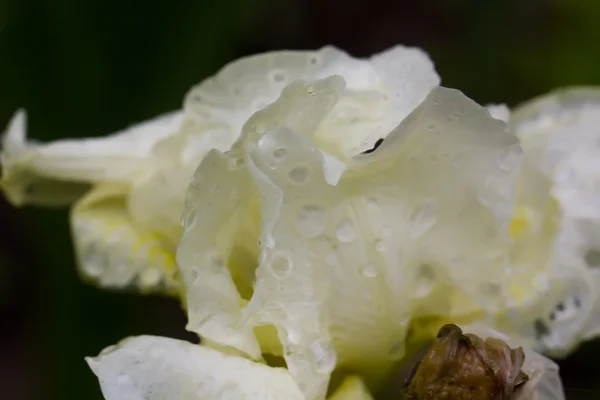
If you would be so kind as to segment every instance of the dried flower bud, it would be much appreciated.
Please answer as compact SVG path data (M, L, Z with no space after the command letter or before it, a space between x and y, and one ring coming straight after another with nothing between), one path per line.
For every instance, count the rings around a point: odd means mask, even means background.
M404 387L404 394L407 399L420 400L510 400L514 392L528 380L528 376L521 370L525 360L525 354L522 348L512 349L503 340L494 338L483 339L473 334L464 334L457 325L445 325L440 329L436 339L423 359L415 366Z

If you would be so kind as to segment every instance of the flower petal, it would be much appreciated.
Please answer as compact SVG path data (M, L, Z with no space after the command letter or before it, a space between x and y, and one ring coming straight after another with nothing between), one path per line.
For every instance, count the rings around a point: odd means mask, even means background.
M369 59L356 59L333 47L325 47L316 51L289 51L273 52L240 59L226 66L215 76L203 82L188 93L185 108L189 121L188 129L192 132L200 132L233 143L250 116L275 101L286 86L298 80L314 80L336 75L343 77L347 84L346 95L323 125L323 129L314 135L321 140L320 147L343 160L372 146L374 142L392 129L422 101L432 88L439 84L439 79L428 56L419 49L397 46ZM219 150L228 150L218 145Z
M184 215L184 232L178 250L177 258L187 290L189 329L219 343L238 348L254 358L260 357L260 351L251 327L240 330L237 325L241 322L241 299L239 290L253 278L258 259L245 257L246 263L236 263L232 257L239 257L241 252L256 256L259 224L252 222L254 216L261 216L256 208L258 195L248 171L243 164L244 158L242 146L248 137L256 137L279 126L289 125L301 130L313 131L332 108L344 86L344 81L339 77L332 77L310 84L296 82L284 90L278 102L255 114L246 124L241 139L228 155L211 151L199 166L188 192ZM239 231L248 233L241 236ZM243 230L248 224L250 229ZM235 276L238 276L236 287Z
M125 340L118 345L105 349L98 357L85 359L98 377L102 391L107 400L169 400L173 399L190 400L242 399L300 400L304 399L296 384L285 369L268 367L237 356L228 355L207 347L172 339L148 336L141 336Z
M162 291L173 292L179 288L176 266L174 260L174 246L151 231L144 230L132 220L128 211L126 202L127 186L106 183L96 187L75 205L71 212L71 221L74 243L79 264L82 275L103 287L121 288L127 286L134 286L143 291Z
M83 195L89 189L89 185L84 183L63 181L62 180L32 172L26 166L29 162L30 152L26 148L25 144L26 126L26 114L24 110L19 110L12 118L2 139L2 149L0 153L0 159L2 166L2 177L0 181L0 187L10 202L16 205L31 204L47 206L61 206L71 204Z
M188 190L185 211L183 216L184 230L177 252L177 260L186 289L189 322L187 328L217 343L239 349L255 359L260 358L261 352L251 327L238 327L241 317L241 305L242 299L235 284L232 272L228 267L229 260L236 243L235 232L243 227L246 220L245 210L250 206L252 199L251 181L247 170L236 164L236 159L212 150L202 161ZM248 265L240 267L249 269L250 277L255 267L255 260ZM247 247L255 246L251 238ZM248 274L241 271L242 276Z
M555 356L566 356L583 340L600 335L600 321L597 317L600 309L600 292L596 289L600 284L600 273L593 255L599 250L600 229L599 192L600 179L598 159L600 155L600 133L597 128L600 123L600 88L571 88L560 90L537 98L522 106L513 113L510 123L522 141L526 154L528 170L537 176L522 179L529 193L537 192L537 198L544 198L549 207L533 203L521 207L528 215L531 234L528 243L518 239L516 244L532 253L536 252L545 256L535 261L538 265L547 265L544 286L556 282L563 283L553 292L545 293L539 301L536 325L538 333L538 348Z
M372 400L373 398L370 393L368 389L360 377L356 376L350 376L345 378L342 384L327 400Z
M512 194L520 153L516 139L508 133L504 124L491 118L486 111L456 91L441 88L435 90L383 143L374 153L351 160L350 168L335 187L325 180L325 163L321 152L310 140L310 132L297 133L290 129L274 129L246 143L248 165L261 196L262 232L261 265L257 270L255 291L246 313L252 324L273 324L278 328L289 368L308 398L319 398L327 384L328 374L336 364L362 371L374 379L404 354L404 342L410 318L431 314L449 315L471 313L480 305L492 313L503 307L505 267L508 243L504 235L513 207ZM278 149L285 149L285 157L276 157Z
M505 235L512 212L515 175L521 154L516 138L509 134L504 123L491 118L489 113L456 91L438 88L389 136L375 153L350 159L348 170L334 187L326 178L329 165L323 151L315 145L315 135L340 97L339 78L333 77L322 81L292 84L275 104L256 114L244 127L244 133L229 156L211 153L198 168L186 205L188 221L177 257L188 288L190 315L196 315L194 331L217 342L227 344L247 352L251 326L274 325L284 346L286 363L308 400L324 397L331 370L337 365L363 372L374 382L379 381L388 368L404 355L404 343L410 318L428 315L467 315L483 307L491 313L503 308L508 242ZM252 198L260 192L261 246L254 293L241 321L241 300L226 262L211 263L211 257L227 261L244 205L239 199ZM238 153L241 147L245 152L246 170ZM254 242L257 234L250 234L247 239ZM243 321L242 330L232 328Z
M3 167L2 189L15 204L38 203L67 203L75 198L69 191L63 195L60 191L62 187L56 187L55 197L48 200L48 190L43 190L41 195L34 189L39 186L48 187L50 182L62 181L64 186L69 187L71 183L86 183L110 180L122 181L127 179L131 173L157 140L172 133L181 121L182 113L176 112L164 115L104 138L97 138L77 140L61 140L45 144L27 141L25 134L25 112L18 112L3 139L3 148L1 156Z

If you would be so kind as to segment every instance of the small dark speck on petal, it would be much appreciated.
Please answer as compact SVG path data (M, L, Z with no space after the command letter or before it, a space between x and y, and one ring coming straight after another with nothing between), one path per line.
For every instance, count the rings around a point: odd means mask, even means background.
M537 319L534 323L534 329L537 340L547 335L551 332L550 331L548 327L544 322L543 320Z
M372 148L367 150L361 153L364 154L369 154L375 151L382 143L384 139L382 138L381 138L377 140Z

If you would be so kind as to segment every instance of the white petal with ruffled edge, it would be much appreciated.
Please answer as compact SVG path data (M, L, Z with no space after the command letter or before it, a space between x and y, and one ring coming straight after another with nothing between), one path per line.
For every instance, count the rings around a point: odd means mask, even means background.
M175 131L181 121L182 113L175 112L155 118L104 138L96 138L76 140L61 140L45 144L26 140L25 111L21 111L16 114L3 139L3 148L0 156L3 168L1 187L11 201L18 205L29 204L68 204L77 198L71 193L82 184L108 180L119 181L128 180L130 174L138 166L139 160L147 154L154 143ZM81 195L81 190L75 193Z
M158 233L145 229L134 221L128 212L126 200L127 186L106 183L97 186L76 204L71 211L71 224L74 243L79 267L83 276L102 287L116 288L133 287L145 292L150 291L174 292L180 288L174 257L175 246Z
M215 224L217 213L230 218L242 212L226 197L231 195L231 188L216 196L208 194L232 180L233 173L222 168L243 160L234 152L244 148L247 170L242 166L235 187L245 187L244 196L260 196L262 221L260 265L256 272L256 284L242 327L266 324L277 326L287 365L308 399L323 398L332 368L343 365L365 373L375 381L404 354L404 342L410 317L434 313L443 315L466 314L483 307L492 312L503 308L508 242L505 234L513 207L513 190L521 153L516 139L507 132L505 124L490 117L489 113L456 91L438 88L390 135L374 153L349 160L349 169L334 187L326 180L328 165L323 150L316 146L316 134L345 92L338 76L321 81L291 85L278 102L258 113L244 126L244 134L231 155L215 156L221 164L201 165L194 178L198 185L190 195L186 209L197 220L186 228L178 256L180 266L192 279L197 268L216 277L197 281L203 288L188 286L188 292L201 292L217 300L205 287L215 287L219 296L226 294L232 311L212 311L211 322L217 321L230 327L239 322L239 299L231 276L224 291L215 279L231 273L225 262L216 270L200 257L210 255L210 247L195 253L194 246L236 233L228 219ZM209 328L200 322L193 329L205 337ZM188 303L191 312L207 302ZM220 341L217 328L210 339ZM246 238L255 242L256 234Z
M546 196L548 203L555 202L551 208L532 205L524 208L530 216L530 225L536 226L536 220L544 222L538 228L537 234L540 239L537 244L534 237L526 244L530 252L545 253L547 258L547 272L543 280L563 281L562 288L543 297L538 308L546 310L536 322L539 349L558 357L566 356L583 340L600 335L600 320L597 316L600 310L600 270L594 256L599 250L600 226L599 198L600 194L600 165L597 160L600 155L600 130L600 88L570 88L560 90L534 99L521 106L513 113L510 123L522 141L530 171L537 171L537 177L526 182L531 193L535 186L539 197ZM552 238L550 249L545 243L548 237Z
M141 336L124 340L116 346L105 349L98 357L86 359L93 372L98 376L103 393L107 400L268 400L305 400L291 376L285 369L269 367L237 356L224 354L217 350L174 339L148 336Z

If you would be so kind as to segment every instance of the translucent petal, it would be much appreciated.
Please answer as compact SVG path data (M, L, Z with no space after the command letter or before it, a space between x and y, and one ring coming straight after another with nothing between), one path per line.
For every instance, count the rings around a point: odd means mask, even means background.
M188 329L218 343L239 349L255 359L259 359L261 353L252 327L239 327L242 298L235 284L232 272L228 267L228 262L236 243L235 232L245 224L246 209L250 206L253 194L249 172L237 164L238 160L213 150L204 158L188 190L186 205L183 217L184 231L177 252L177 261L185 284L188 309ZM256 260L246 265L242 264L240 268L250 268L250 277L255 266ZM256 245L256 237L249 236L249 247Z
M287 365L308 398L319 398L327 386L328 374L336 364L362 371L375 381L392 364L404 355L404 342L410 317L432 314L448 315L469 313L481 306L493 313L504 305L507 244L504 234L513 206L514 173L519 165L520 151L516 139L508 133L504 124L491 118L486 111L456 91L441 88L435 90L383 143L375 153L351 159L350 168L335 187L325 181L325 163L321 152L310 139L310 132L299 133L285 128L275 129L246 143L247 163L261 196L261 264L257 270L255 291L246 313L251 324L272 324L276 326L285 349ZM276 157L280 150L285 149L285 157Z
M600 293L597 288L600 283L600 274L594 257L600 237L600 218L598 197L600 193L597 188L600 184L600 166L598 162L600 133L597 128L600 123L600 90L596 88L572 88L561 90L530 101L513 113L511 124L523 143L527 160L529 177L522 177L523 187L530 193L529 199L536 195L539 201L521 205L522 214L528 214L527 229L530 237L524 241L519 238L516 243L530 254L544 255L536 260L530 258L528 262L546 266L544 274L530 281L546 287L559 281L558 290L541 293L537 308L537 319L533 328L537 332L538 348L555 356L566 356L583 340L600 335Z
M573 152L594 144L598 133L596 128L600 122L600 89L594 88L571 88L557 91L532 100L516 109L511 116L511 125L522 143L523 148L529 158L536 162L548 176L554 177L556 168L562 165L564 157L571 156Z
M3 167L2 188L14 204L39 203L61 204L68 203L76 198L71 192L83 183L107 180L126 180L142 158L146 155L154 143L161 138L172 133L180 122L182 114L178 112L167 114L104 138L96 138L77 140L61 140L45 144L28 141L25 134L25 114L21 110L15 117L4 137L1 158ZM61 185L56 187L56 194L51 196L50 183L63 181ZM67 190L63 195L62 188Z
M103 287L119 288L132 286L144 291L156 290L172 292L178 289L180 285L177 278L177 270L174 259L174 246L154 232L142 229L132 220L127 208L126 198L127 187L116 184L101 184L96 187L75 205L71 212L71 223L75 249L82 275Z
M285 369L274 368L239 357L225 354L210 348L172 339L148 336L141 336L128 339L115 346L105 349L98 357L85 359L93 371L98 377L103 394L107 400L170 400L174 399L189 400L242 400L246 399L287 400L300 400L304 399L293 379Z
M236 328L241 321L240 292L254 277L254 270L258 264L256 244L260 225L251 221L260 215L257 202L258 194L252 184L251 177L244 165L243 144L248 137L259 137L265 132L281 126L291 126L302 131L312 132L332 108L344 86L344 81L338 77L332 77L310 84L296 82L284 90L278 102L257 113L247 122L241 139L229 154L209 153L199 166L188 192L184 215L184 232L179 246L177 260L187 289L189 329L216 342L238 348L255 358L261 355L251 327L240 330ZM236 262L244 248L253 258L243 257L247 262ZM286 157L283 153L273 149L275 158Z
M428 56L419 49L397 46L369 59L355 59L340 50L330 47L308 52L290 51L273 52L240 59L226 66L215 76L203 82L188 93L185 105L186 112L189 117L187 130L232 143L237 139L243 125L251 115L275 101L285 87L297 80L314 80L336 75L343 77L347 84L346 94L327 121L323 121L323 129L314 136L321 138L321 147L330 153L344 159L372 146L375 141L386 134L420 103L433 87L439 83L439 79ZM225 143L217 149L227 150Z
M61 206L71 204L79 198L89 189L89 185L84 183L63 181L32 172L29 168L25 167L29 162L29 152L25 147L26 123L26 114L24 110L19 110L12 118L2 139L2 150L0 154L0 161L2 165L2 177L0 181L0 187L9 201L15 205L32 204L47 206Z
M455 91L438 88L394 131L374 153L352 159L349 170L334 187L326 179L328 164L322 150L315 145L314 132L322 127L319 121L327 118L332 103L324 100L340 98L336 77L321 81L292 84L277 103L254 116L244 127L244 134L229 156L211 152L198 169L186 205L186 227L178 255L189 295L190 328L207 338L236 347L251 355L250 330L233 330L239 323L243 329L257 325L275 325L283 344L288 367L308 399L324 397L330 372L338 364L364 372L373 381L380 380L387 369L404 355L404 343L410 318L429 314L464 315L478 310L481 305L492 313L503 306L507 288L502 285L506 273L508 240L504 237L513 208L513 187L520 156L518 144L502 122L492 119L485 110ZM254 294L245 313L246 320L240 320L241 300L229 265L209 259L228 260L244 204L239 199L253 198L258 188L262 216L260 253ZM247 170L236 152L244 147ZM256 233L247 236L247 241L256 242Z
M360 377L356 376L350 376L345 378L342 384L327 400L372 400L373 398L369 392L368 389Z

